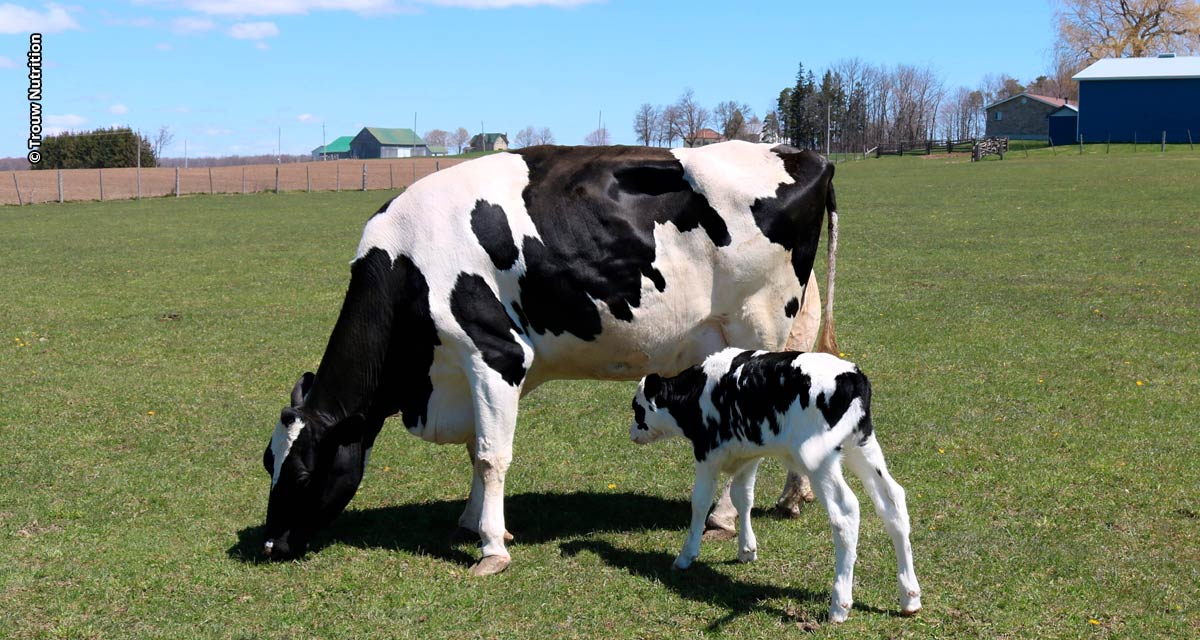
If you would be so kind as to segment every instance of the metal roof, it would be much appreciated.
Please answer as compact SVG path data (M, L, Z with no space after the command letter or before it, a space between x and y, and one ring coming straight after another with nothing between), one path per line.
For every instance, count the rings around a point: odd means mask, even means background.
M324 148L319 146L313 151L316 153L350 153L350 146L353 136L342 136L325 145Z
M1196 56L1178 57L1128 58L1108 58L1097 61L1071 78L1076 81L1097 80L1157 79L1174 78L1200 78L1200 57Z
M378 140L381 145L417 146L425 145L425 142L414 132L410 129L404 128L393 128L365 127L365 130Z

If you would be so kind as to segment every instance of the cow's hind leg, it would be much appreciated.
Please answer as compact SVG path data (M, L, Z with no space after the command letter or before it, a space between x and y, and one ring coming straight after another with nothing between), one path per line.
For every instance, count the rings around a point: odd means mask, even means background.
M915 574L910 538L910 525L904 490L889 474L881 449L875 437L871 434L861 446L852 445L847 447L845 460L848 466L860 479L871 498L876 512L883 521L893 543L897 560L900 608L902 615L913 615L921 609L920 590Z
M476 433L474 469L481 482L482 496L478 528L482 544L482 559L470 569L472 574L478 576L490 575L504 571L512 561L505 544L504 488L506 473L512 459L512 450L520 393L520 385L512 386L488 370L481 372L473 393L477 429Z
M476 441L472 439L466 443L466 449L472 468L472 482L466 506L458 521L458 528L452 536L451 542L456 543L467 540L476 540L480 538L478 527L481 518L484 490L483 478L476 467L476 455L475 451ZM505 543L512 542L514 538L507 529L504 533Z

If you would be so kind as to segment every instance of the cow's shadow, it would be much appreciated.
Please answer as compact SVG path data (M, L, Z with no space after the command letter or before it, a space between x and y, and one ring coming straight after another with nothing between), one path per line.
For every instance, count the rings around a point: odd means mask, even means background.
M611 492L576 492L572 493L531 493L511 495L505 498L506 524L515 537L514 545L542 543L594 533L668 529L682 531L690 517L690 503L684 500L669 500L640 494ZM468 544L450 539L465 505L465 500L442 500L359 510L349 509L310 541L309 556L333 544L344 544L361 548L395 549L439 558L466 567L477 560L477 542ZM227 550L228 557L247 562L263 561L260 551L264 534L262 525L239 530L237 543Z

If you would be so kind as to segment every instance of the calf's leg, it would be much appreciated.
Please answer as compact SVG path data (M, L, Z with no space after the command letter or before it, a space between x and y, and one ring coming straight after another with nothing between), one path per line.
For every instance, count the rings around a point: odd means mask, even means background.
M852 605L853 570L856 559L860 516L858 501L846 482L842 473L840 460L835 456L825 462L811 474L814 492L828 514L832 531L835 551L835 574L830 611L830 622L843 622L847 617Z
M692 495L692 514L690 528L681 551L674 562L674 566L679 569L688 569L699 556L701 541L704 529L705 518L714 496L718 472L718 466L711 461L696 463L696 475Z
M757 560L757 541L751 525L751 513L754 502L754 491L756 472L762 458L758 458L747 463L737 471L732 480L731 499L736 508L740 522L738 533L738 560L745 563Z
M913 615L921 609L920 588L915 573L910 538L910 523L906 505L904 489L890 476L879 444L872 433L861 447L853 444L846 447L846 464L860 478L872 501L876 512L882 520L893 544L897 561L900 610L903 615Z

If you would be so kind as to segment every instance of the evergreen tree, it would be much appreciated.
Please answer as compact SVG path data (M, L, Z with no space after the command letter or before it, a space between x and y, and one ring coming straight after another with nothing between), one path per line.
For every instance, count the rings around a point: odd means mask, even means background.
M31 167L37 169L115 168L137 166L139 145L141 149L140 161L142 167L153 167L157 164L151 140L125 127L115 127L110 129L97 129L89 132L67 133L46 137L41 145L42 161Z

